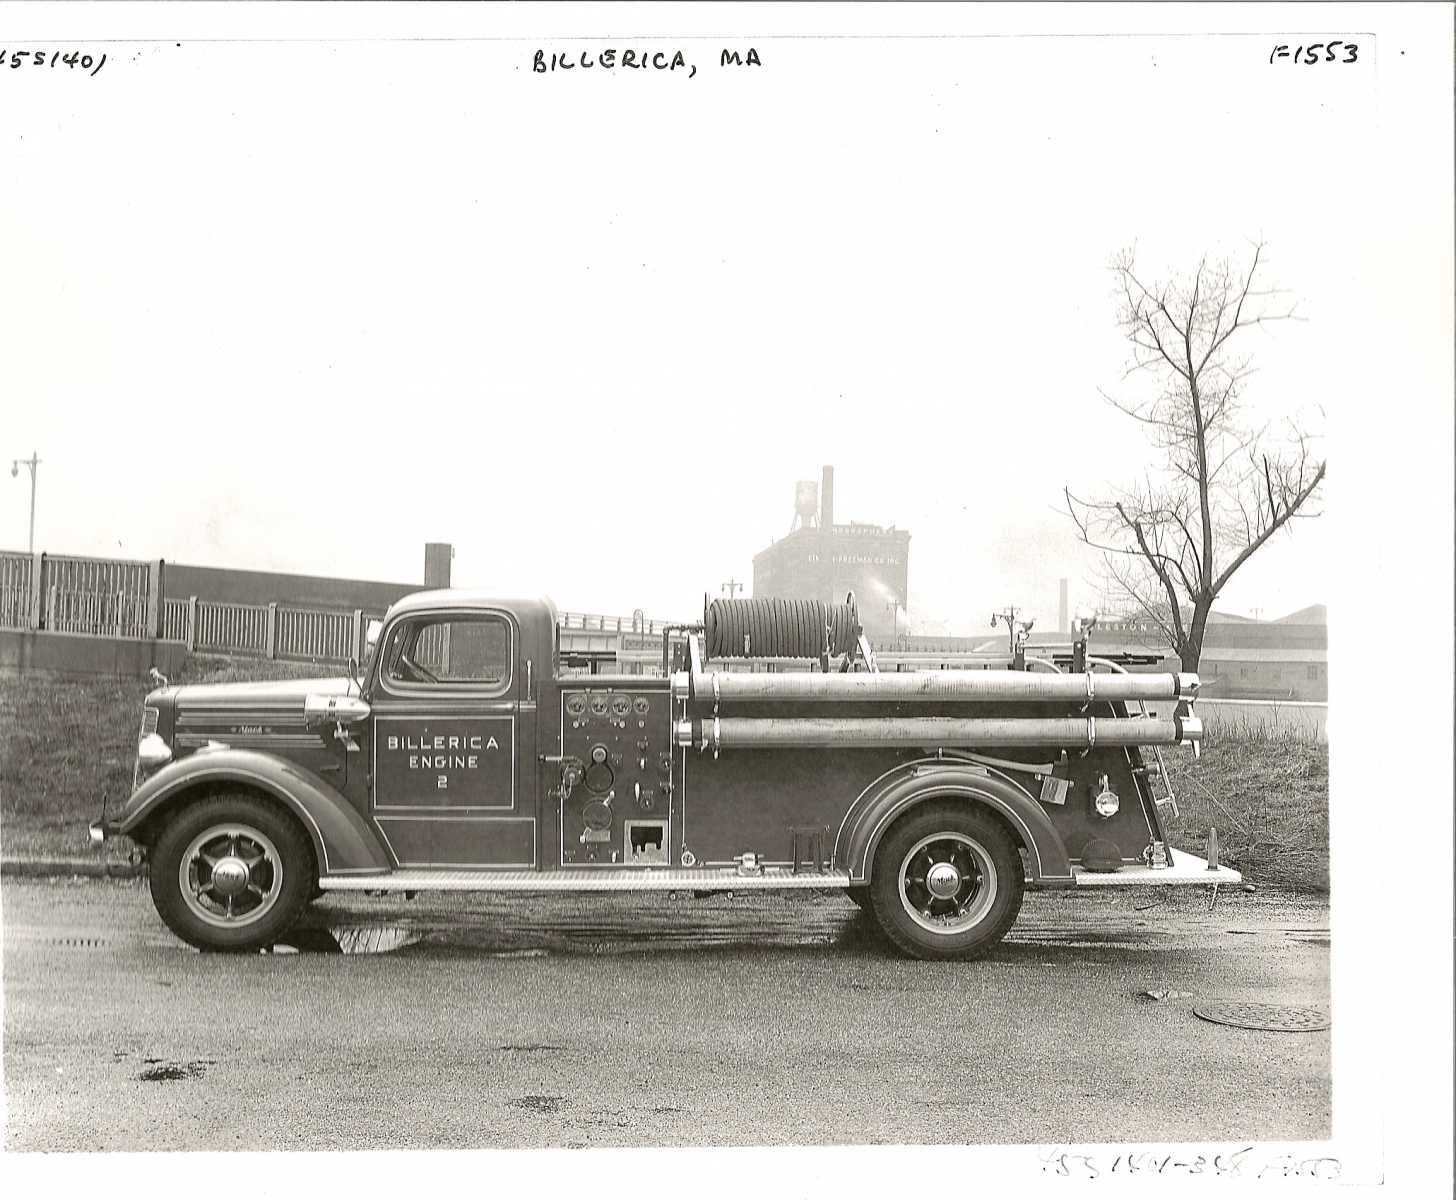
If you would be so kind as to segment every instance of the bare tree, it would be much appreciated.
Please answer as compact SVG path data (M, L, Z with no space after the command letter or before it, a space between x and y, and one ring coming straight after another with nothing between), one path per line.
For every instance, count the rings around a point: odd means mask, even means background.
M1135 400L1103 394L1104 399L1139 422L1161 461L1131 488L1115 490L1108 499L1080 500L1065 490L1067 509L1085 543L1103 551L1107 575L1144 615L1159 626L1188 672L1197 669L1211 606L1237 570L1277 532L1295 518L1318 515L1308 503L1317 496L1327 465L1312 452L1312 436L1292 423L1281 437L1250 423L1239 396L1253 368L1240 335L1295 316L1294 306L1282 303L1279 288L1256 283L1266 248L1258 243L1246 270L1229 258L1203 259L1191 279L1146 282L1136 269L1133 249L1113 260L1119 326L1132 348L1124 383L1141 376L1154 381L1151 390Z

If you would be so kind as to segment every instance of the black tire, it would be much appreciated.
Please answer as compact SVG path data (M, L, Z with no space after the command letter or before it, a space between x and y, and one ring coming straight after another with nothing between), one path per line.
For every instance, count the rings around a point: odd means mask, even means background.
M308 836L293 817L279 805L246 793L229 793L182 807L167 823L151 849L150 890L159 915L179 938L206 951L251 952L274 943L296 920L316 887L314 856Z
M874 914L888 937L904 952L918 959L969 960L985 954L1001 940L1018 916L1024 889L1023 864L1013 838L994 818L963 803L934 800L914 809L896 822L883 836L874 858L870 891Z
M844 892L858 907L867 912L873 913L871 893L871 888L867 885L858 885L843 888Z

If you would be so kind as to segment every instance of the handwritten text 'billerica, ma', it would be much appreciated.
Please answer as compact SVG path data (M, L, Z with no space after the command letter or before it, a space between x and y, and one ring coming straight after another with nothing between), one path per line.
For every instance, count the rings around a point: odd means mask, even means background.
M560 53L536 49L532 63L533 74L581 69L624 70L652 70L670 72L683 68L690 79L698 73L696 65L687 61L682 51L655 51L632 48L610 48L596 52L588 51ZM719 58L719 67L763 66L755 48L750 47L745 51L722 49Z

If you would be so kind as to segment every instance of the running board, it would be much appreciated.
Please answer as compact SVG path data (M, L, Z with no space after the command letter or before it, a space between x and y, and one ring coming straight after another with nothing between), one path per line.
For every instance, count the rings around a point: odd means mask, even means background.
M320 889L340 891L390 891L577 892L656 891L686 890L729 891L844 888L851 885L848 871L828 870L813 872L768 867L759 872L741 875L736 868L656 869L644 868L618 868L553 870L421 869L398 870L382 875L323 876L319 881Z
M1169 861L1168 867L1156 868L1146 865L1125 866L1114 872L1091 872L1076 865L1072 869L1077 887L1099 886L1103 887L1159 885L1209 885L1236 884L1242 881L1241 873L1228 867L1219 866L1211 868L1205 860L1194 855L1168 848Z

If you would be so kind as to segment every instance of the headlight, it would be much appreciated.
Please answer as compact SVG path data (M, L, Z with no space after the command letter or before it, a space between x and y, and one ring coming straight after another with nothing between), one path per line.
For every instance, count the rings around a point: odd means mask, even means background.
M153 733L141 739L138 746L137 759L140 765L154 769L163 765L172 758L172 749L160 735Z
M144 721L143 732L138 744L132 787L133 792L154 773L173 758L172 749L160 735L154 732L146 732L147 726ZM155 729L155 719L150 717L153 710L147 709L151 724Z
M1094 800L1094 806L1098 814L1104 818L1109 818L1116 814L1120 806L1119 797L1110 789L1108 777L1104 774L1100 780L1100 789Z

